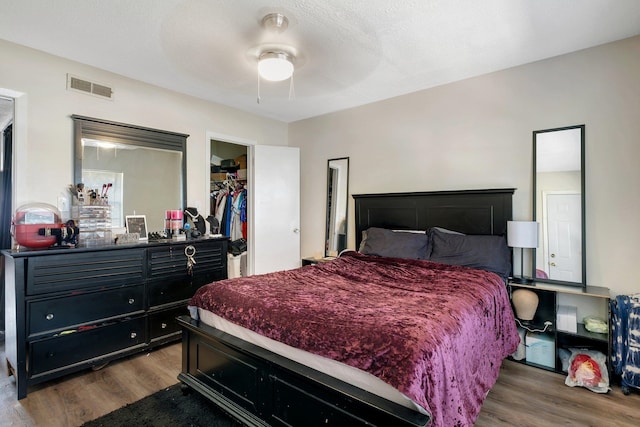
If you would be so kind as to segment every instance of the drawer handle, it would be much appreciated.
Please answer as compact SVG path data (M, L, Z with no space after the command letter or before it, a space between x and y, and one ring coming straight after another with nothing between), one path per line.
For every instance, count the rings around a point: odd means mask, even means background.
M168 323L162 323L161 326L162 329L166 329L168 325L166 324Z
M132 339L136 338L137 334L136 332L131 332L130 337Z
M54 317L55 316L51 313L50 313L46 315L46 320L52 320Z
M128 301L128 302L130 305L134 304L135 300L134 298L130 298Z

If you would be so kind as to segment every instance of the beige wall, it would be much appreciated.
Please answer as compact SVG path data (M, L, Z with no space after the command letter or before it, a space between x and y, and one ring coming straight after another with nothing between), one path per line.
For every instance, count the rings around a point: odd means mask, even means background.
M261 118L232 108L176 93L121 76L0 40L0 94L16 97L15 145L16 166L14 207L29 202L43 202L57 205L58 197L67 195L66 187L73 182L72 166L73 152L72 114L93 117L175 132L189 134L187 145L187 201L189 205L208 207L209 165L207 133L221 134L266 145L287 145L288 125L274 120ZM81 93L66 90L66 73L110 86L115 90L113 100L106 100Z
M640 210L640 191L636 188L640 181L640 78L640 36L618 42L490 74L336 113L292 123L289 128L289 144L301 147L301 201L302 256L320 255L323 249L326 183L326 162L328 158L350 156L350 193L445 190L480 188L515 187L514 204L514 220L532 219L532 131L577 124L586 124L586 175L587 277L589 285L610 287L613 294L640 292L640 281L636 280L635 267L639 255L640 223L636 219ZM353 202L351 198L349 234L350 247L354 247L353 222Z
M514 187L514 219L531 219L531 131L582 123L586 124L587 272L589 285L608 286L615 293L640 292L634 273L640 230L636 217L640 209L640 192L635 187L640 181L640 143L640 79L640 36L630 39L312 119L286 124L176 93L0 40L0 94L17 97L15 205L35 201L55 204L72 180L72 134L71 113L189 134L188 147L188 203L205 205L208 189L207 133L227 135L262 144L299 146L301 150L301 205L302 255L320 255L323 249L327 158L350 156L350 193ZM65 90L66 73L111 85L115 91L113 102ZM353 248L353 203L350 199L350 241Z

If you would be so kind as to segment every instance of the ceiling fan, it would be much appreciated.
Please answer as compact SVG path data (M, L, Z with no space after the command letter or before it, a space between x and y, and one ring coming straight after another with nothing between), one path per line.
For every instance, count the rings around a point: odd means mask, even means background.
M272 82L278 82L290 79L289 99L294 98L293 81L293 74L295 70L295 65L298 52L296 48L290 45L282 43L273 43L268 42L260 45L252 49L257 60L258 80L258 90L257 103L260 104L260 79ZM270 34L280 34L287 30L289 24L289 20L283 13L268 13L262 18L261 23L262 27Z

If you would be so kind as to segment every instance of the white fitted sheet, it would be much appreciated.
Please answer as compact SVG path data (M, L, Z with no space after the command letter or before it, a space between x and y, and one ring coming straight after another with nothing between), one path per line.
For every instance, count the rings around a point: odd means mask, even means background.
M189 307L192 318L197 319L208 325L277 354L348 383L366 391L414 410L423 414L428 414L427 410L395 388L373 375L361 370L337 361L307 352L277 341L235 324L217 315L206 310L194 307Z

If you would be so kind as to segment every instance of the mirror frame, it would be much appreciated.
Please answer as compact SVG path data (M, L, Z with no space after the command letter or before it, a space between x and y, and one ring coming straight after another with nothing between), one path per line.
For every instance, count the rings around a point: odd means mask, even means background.
M94 118L72 115L74 126L74 184L82 182L83 158L83 150L82 139L87 138L141 147L175 151L182 153L181 172L181 193L179 198L182 204L181 211L187 207L186 197L187 191L186 156L186 142L189 135L143 127Z
M532 198L533 220L539 222L542 227L542 222L538 220L537 215L537 136L540 134L575 129L580 129L580 165L581 169L580 173L581 199L581 248L582 252L581 257L582 277L580 282L572 282L549 279L536 278L536 270L537 248L532 250L533 256L531 263L531 276L535 282L551 283L586 288L586 226L585 221L586 217L585 213L586 209L585 198L585 124L577 125L533 131L533 189Z
M325 244L324 255L325 257L336 256L345 249L347 248L348 242L348 219L349 187L349 157L328 159L327 164L327 181L326 201L325 234ZM331 216L331 205L329 201L331 196L330 192L331 176L331 163L336 161L346 161L346 185L344 199L345 236L344 241L344 248L339 248L334 255L329 248Z

